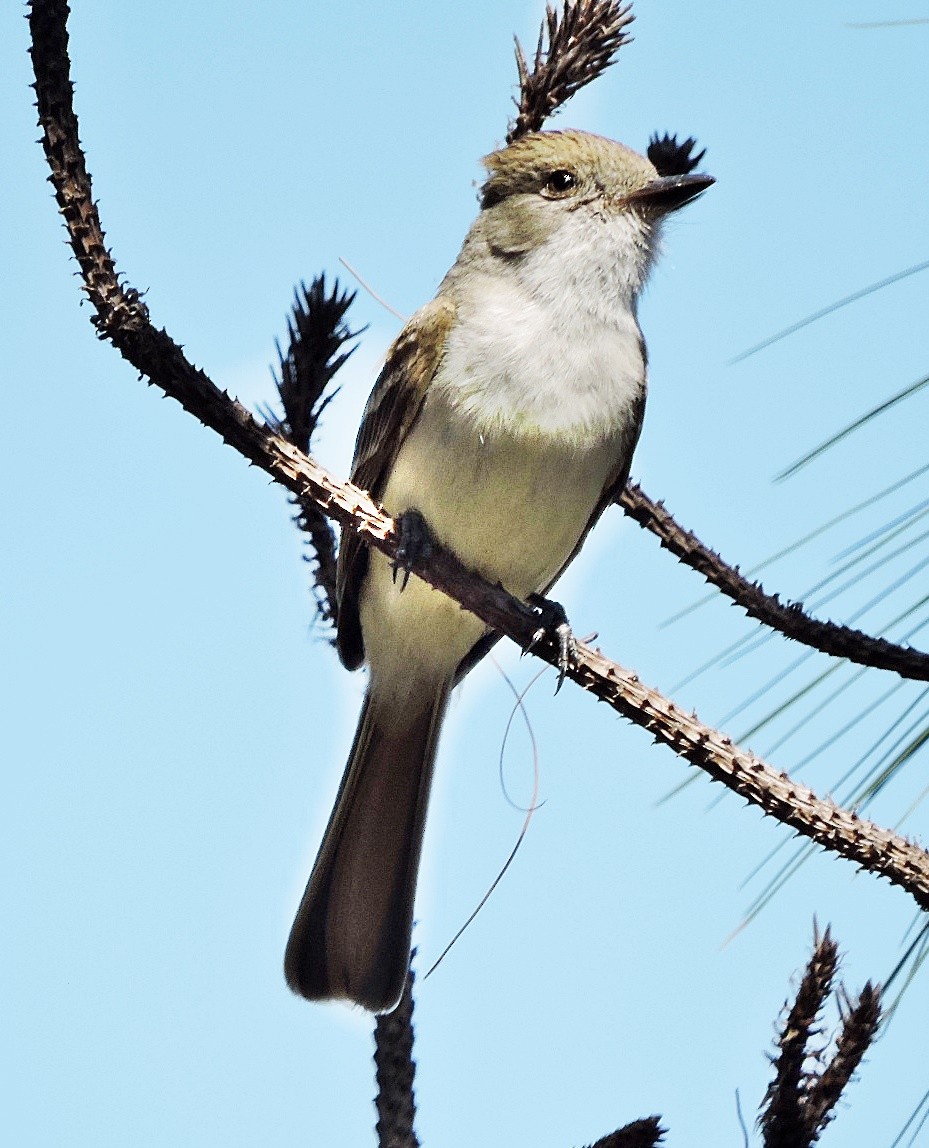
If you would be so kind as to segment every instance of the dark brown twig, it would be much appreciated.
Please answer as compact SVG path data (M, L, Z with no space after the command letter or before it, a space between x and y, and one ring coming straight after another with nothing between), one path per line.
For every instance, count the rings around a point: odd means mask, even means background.
M661 1143L666 1131L659 1123L660 1117L653 1116L637 1120L610 1134L598 1140L589 1148L654 1148Z
M203 372L192 366L165 332L154 329L136 293L120 284L110 257L102 247L102 234L79 146L68 69L65 0L34 0L30 12L40 125L57 198L84 276L96 327L136 369L302 501L313 500L325 514L357 532L368 544L393 558L398 542L392 521L364 490L339 481L214 385ZM748 801L818 843L904 888L922 908L929 908L929 855L914 844L825 800L731 742L729 738L679 710L661 694L644 686L636 676L581 642L567 676ZM538 615L531 607L463 568L454 556L436 547L431 555L412 565L415 573L465 606L485 623L555 666L559 661L557 640L536 641Z
M624 5L616 0L565 0L560 17L551 4L547 5L531 71L519 40L514 43L520 90L516 116L506 137L508 144L526 133L540 130L546 120L582 87L589 83L614 63L616 54L629 40L627 29L634 19L630 4Z
M693 153L698 141L691 137L679 143L675 135L665 134L659 137L656 133L650 138L646 155L661 176L669 176L689 174L697 168L706 154L706 148L695 154Z
M660 502L654 502L636 485L630 484L616 500L626 514L655 535L663 547L700 574L754 618L787 637L827 654L877 669L894 671L907 679L929 681L929 653L896 644L832 622L818 620L806 614L799 603L782 603L777 595L766 593L760 584L751 582L691 533L680 526Z
M758 1123L765 1148L808 1148L815 1143L830 1119L837 1103L875 1037L880 1021L880 990L867 982L859 999L844 1018L831 1059L824 1065L825 1044L822 1040L821 1015L832 990L839 963L838 949L827 928L823 938L814 938L814 951L806 968L794 1002L785 1018L778 1041L778 1053L773 1059L775 1076L766 1093Z
M285 351L278 342L279 368L274 377L283 411L283 418L269 417L269 423L304 453L310 453L313 435L318 427L323 413L340 389L331 386L338 371L357 349L357 345L342 349L361 335L365 329L351 330L346 321L347 312L357 294L340 287L337 279L327 291L324 273L314 279L309 288L303 283L294 291L294 303L288 321L288 343Z
M278 343L279 365L275 380L283 413L282 417L267 409L261 411L271 427L305 454L311 453L313 437L325 409L340 390L332 385L335 375L357 348L357 344L344 349L362 333L363 329L353 331L346 322L347 313L356 293L340 289L337 279L327 292L324 274L314 279L309 289L303 283L295 292L294 304L288 322L288 343L285 351ZM314 565L314 583L317 620L331 632L337 621L336 574L336 538L331 523L313 502L303 502L294 520L305 535L312 555L306 559Z
M836 1051L830 1063L810 1088L805 1108L808 1124L816 1139L832 1117L836 1105L877 1034L881 1018L881 993L879 988L867 982L862 990L859 1000L851 1009L845 1019L837 1041Z
M804 1066L809 1054L808 1045L815 1033L818 1019L830 992L838 966L838 948L828 930L816 944L793 1003L783 1024L778 1042L779 1053L774 1059L775 1075L766 1093L759 1123L767 1148L803 1148L809 1139L804 1111Z
M414 977L412 965L414 950L407 980L400 1002L392 1012L377 1017L375 1023L375 1057L377 1088L376 1106L378 1115L376 1127L379 1148L419 1148L419 1142L414 1131L415 1109L414 1087L415 1065L413 1054L414 1031L412 1022L414 1006L412 992Z

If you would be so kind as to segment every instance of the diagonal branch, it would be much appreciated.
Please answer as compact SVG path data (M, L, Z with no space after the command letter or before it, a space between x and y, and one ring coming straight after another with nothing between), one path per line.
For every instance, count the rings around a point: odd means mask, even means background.
M636 485L630 484L616 500L626 514L657 536L663 547L700 574L754 618L788 637L827 654L874 668L893 671L908 679L929 681L929 653L896 644L832 622L818 620L805 613L801 604L781 601L777 595L765 592L759 583L751 582L691 533L680 526L660 502L654 502Z
M202 371L192 366L165 331L154 328L136 292L120 283L103 237L78 140L67 57L66 0L32 0L30 16L40 124L55 191L84 279L96 329L139 371L301 501L312 500L326 514L360 535L366 543L393 558L398 541L392 519L361 489L338 480L218 388ZM913 843L821 798L731 742L729 738L677 709L672 702L642 684L634 674L581 643L567 676L686 759L762 810L825 847L904 888L922 908L929 909L929 855ZM529 606L463 568L454 556L438 549L412 566L415 573L481 618L485 623L554 665L558 663L558 642L538 637L538 614Z

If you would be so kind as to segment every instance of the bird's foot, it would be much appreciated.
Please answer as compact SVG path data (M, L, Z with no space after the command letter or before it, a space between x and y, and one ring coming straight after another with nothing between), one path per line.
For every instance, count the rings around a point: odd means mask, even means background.
M561 604L537 594L531 594L527 601L540 615L540 625L533 635L527 648L527 652L544 639L548 638L557 646L558 652L557 666L559 674L555 693L560 690L568 670L574 661L577 645L565 611Z
M394 585L397 581L398 572L402 573L400 588L401 593L406 587L413 567L418 561L429 556L434 546L433 536L423 516L418 510L408 509L399 515L395 520L398 537L398 544L396 554L392 562L392 574Z

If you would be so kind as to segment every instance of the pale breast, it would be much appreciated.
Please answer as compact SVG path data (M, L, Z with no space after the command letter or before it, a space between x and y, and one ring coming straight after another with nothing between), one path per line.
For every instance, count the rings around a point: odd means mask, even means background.
M606 320L582 305L568 290L559 301L541 300L518 283L490 276L479 281L480 291L457 302L457 322L446 341L441 365L431 390L444 396L449 406L488 433L507 428L518 434L537 432L583 445L610 435L626 424L643 393L645 376L644 344L633 310L617 303Z

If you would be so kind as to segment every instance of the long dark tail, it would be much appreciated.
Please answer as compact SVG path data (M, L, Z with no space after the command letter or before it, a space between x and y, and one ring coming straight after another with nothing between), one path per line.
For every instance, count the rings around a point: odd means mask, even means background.
M400 998L409 962L415 890L438 733L448 698L449 683L441 683L431 699L427 693L417 714L380 706L369 688L337 799L287 944L284 967L288 986L309 1000L347 999L375 1012L390 1011Z

